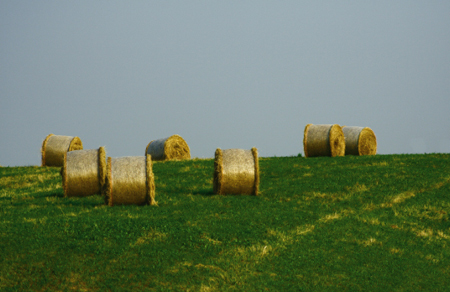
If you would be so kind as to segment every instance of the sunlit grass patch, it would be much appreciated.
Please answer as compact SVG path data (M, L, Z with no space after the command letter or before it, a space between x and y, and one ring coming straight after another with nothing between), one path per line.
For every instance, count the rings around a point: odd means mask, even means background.
M181 167L180 172L189 172L190 170L190 166L186 166L182 168Z
M138 245L149 244L153 241L163 241L167 238L167 234L165 233L163 233L153 229L149 229L151 230L146 231L143 236L141 236L132 244L130 245L134 246Z
M433 241L442 241L447 243L450 244L450 234L448 231L447 233L441 230L434 230L431 228L419 228L413 227L409 229L412 232L418 237L426 239Z
M405 192L397 195L393 196L387 198L386 203L381 204L381 207L384 208L388 208L393 206L393 205L402 203L408 199L415 197L415 194L411 192Z
M425 259L431 262L436 264L437 263L441 260L440 259L434 255L430 254L426 256L425 255Z
M383 161L379 162L375 162L370 164L370 166L387 166L388 164L388 162L386 161Z
M319 223L320 221L322 222L326 222L336 220L341 218L341 214L340 214L336 212L334 212L336 213L328 214L325 216L319 219Z
M215 239L211 238L210 236L206 234L202 234L201 237L202 239L206 240L210 243L214 245L221 245L222 243L222 241Z
M329 214L326 215L318 219L319 222L324 222L326 223L330 221L339 220L350 215L351 214L355 213L353 210L349 209L343 209L340 213L336 212Z
M280 230L268 229L267 232L268 236L273 237L275 238L278 245L282 245L291 244L293 243L293 237L292 235L285 232L279 231Z
M239 258L245 261L256 263L259 260L267 256L273 251L273 247L270 245L258 244L257 244L247 247L238 247L234 249L233 248L231 252L235 255L234 256ZM282 240L283 243L288 243L288 241L286 241Z
M372 237L368 238L369 239L359 241L359 243L365 246L380 245L382 245L382 242L381 242L375 238L373 237Z
M354 194L355 193L351 192L331 193L317 192L307 192L304 194L305 200L318 200L322 202L332 202L349 200Z
M401 249L397 248L390 248L389 251L393 254L398 254L400 255L404 253L405 252Z
M314 225L306 224L307 225L299 226L295 229L295 234L298 235L304 235L311 232L315 229L315 227Z
M358 220L363 221L361 222L367 223L371 225L378 225L382 224L382 223L379 218L373 217L361 217L363 218L358 218Z
M35 186L52 179L59 178L60 174L58 172L52 171L55 168L35 168L34 167L30 168L18 169L18 175L8 176L4 176L0 177L0 189L12 189L29 188Z
M345 187L346 190L350 192L355 193L365 192L369 190L369 189L365 184L361 184L357 183L356 184L350 187Z

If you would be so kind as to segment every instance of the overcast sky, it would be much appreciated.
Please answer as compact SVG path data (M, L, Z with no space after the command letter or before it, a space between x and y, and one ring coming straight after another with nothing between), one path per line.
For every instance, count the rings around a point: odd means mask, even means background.
M306 124L334 124L369 127L376 133L379 154L450 152L450 0L414 1L175 1L6 1L0 1L0 166L40 165L40 150L42 142L48 134L79 136L86 150L106 146L107 156L142 156L149 141L178 134L184 138L190 147L192 157L212 158L216 149L257 147L260 156L287 156L303 154L303 131Z

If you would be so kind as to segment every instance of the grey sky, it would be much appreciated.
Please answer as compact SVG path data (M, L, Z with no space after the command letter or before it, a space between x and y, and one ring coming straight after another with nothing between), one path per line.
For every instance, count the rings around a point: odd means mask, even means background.
M450 152L450 1L407 1L0 1L0 166L40 165L40 145L48 134L79 136L86 150L106 146L107 155L112 157L144 155L145 147L152 140L179 134L189 143L192 157L212 158L216 148L258 148L260 156L288 156L303 153L303 130L307 123L371 127L377 136L379 154L437 152Z

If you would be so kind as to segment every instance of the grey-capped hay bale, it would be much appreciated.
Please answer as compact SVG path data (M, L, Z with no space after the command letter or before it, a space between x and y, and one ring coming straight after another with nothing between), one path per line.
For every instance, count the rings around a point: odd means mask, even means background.
M146 148L146 154L150 154L153 160L170 160L177 159L175 160L191 159L190 148L186 142L181 136L177 135L172 135L172 136L165 138L151 141Z
M377 144L376 137L372 129L367 127L347 126L343 126L342 128L345 138L345 155L375 155L377 150Z
M152 163L151 156L147 154L146 156L142 156L132 157L133 156L114 158L108 157L107 164L105 187L104 189L105 203L110 206L117 205L156 205L155 196L155 190L154 177L152 169Z
M62 167L64 164L64 154L67 152L77 150L82 150L83 148L82 142L79 137L66 136L49 134L43 142L41 150L41 156L42 154L41 163L42 166L57 166Z
M304 130L304 137L303 142L305 157L329 156L333 157L345 155L345 139L344 134L341 127L337 124L331 125L332 124L321 125L307 124Z
M214 194L239 194L258 195L259 187L259 170L258 153L256 148L252 148L251 150L235 149L230 149L222 150L217 147L215 154L213 184Z
M105 183L106 169L106 153L104 147L98 147L100 149L82 150L66 152L64 156L64 165L62 169L62 180L65 197L83 197L97 194L101 194Z

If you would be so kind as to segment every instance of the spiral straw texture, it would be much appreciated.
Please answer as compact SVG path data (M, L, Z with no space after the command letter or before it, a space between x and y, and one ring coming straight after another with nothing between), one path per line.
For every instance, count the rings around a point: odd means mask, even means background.
M334 157L339 156L345 156L345 139L344 134L341 127L337 124L331 125L321 125L307 124L304 130L304 137L303 141L305 157L328 156Z
M42 157L41 162L41 166L57 166L62 167L64 164L64 153L75 150L82 150L83 148L82 142L79 137L65 136L49 134L43 142L41 150Z
M66 152L64 156L64 164L62 172L64 193L66 197L83 197L102 193L102 190L105 183L106 169L106 153L104 147L98 148L100 149L82 150Z
M235 149L230 149L222 150L218 148L215 153L213 184L214 194L239 194L258 195L259 187L259 170L258 153L256 148L252 148L251 150Z
M344 126L342 129L345 137L345 155L375 155L377 151L377 144L376 137L372 129L365 127L348 126Z
M174 135L169 137L152 141L147 145L145 153L151 155L153 160L177 160L190 159L190 148L186 142L180 135Z

